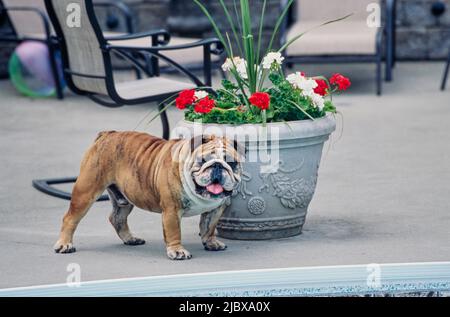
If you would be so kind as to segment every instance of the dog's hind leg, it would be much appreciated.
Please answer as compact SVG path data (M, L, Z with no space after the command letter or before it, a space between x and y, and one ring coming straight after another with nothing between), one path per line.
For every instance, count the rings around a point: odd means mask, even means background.
M72 253L76 251L75 247L73 245L73 235L80 221L86 214L92 205L102 193L106 187L100 184L96 184L92 179L92 175L88 173L81 173L72 191L72 197L69 209L64 216L60 236L54 247L55 253Z
M127 219L129 215L134 207L122 194L115 185L111 185L111 186L107 188L108 193L113 206L113 210L108 218L115 229L118 235L121 239L126 245L140 245L145 244L145 240L134 237L131 232L128 225Z

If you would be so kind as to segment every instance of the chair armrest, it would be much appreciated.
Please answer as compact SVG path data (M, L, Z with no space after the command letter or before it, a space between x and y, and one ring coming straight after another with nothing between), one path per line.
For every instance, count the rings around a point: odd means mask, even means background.
M110 41L124 41L133 39L137 39L147 37L151 37L153 42L152 41L152 46L161 45L166 45L170 40L170 36L169 32L163 29L159 29L161 30L155 30L144 32L129 34L118 36L109 37L105 37L105 40ZM163 36L163 39L160 38L160 36Z
M148 53L153 56L151 57L153 70L156 76L159 76L159 59L164 61L188 77L194 83L198 86L211 86L211 54L220 54L224 51L224 47L221 41L216 38L210 38L182 45L166 46L131 47L120 45L113 45L107 44L103 49L107 52L111 53L113 51L123 54L128 52L133 53ZM193 48L196 47L203 47L203 54L204 59L203 63L204 67L205 83L202 83L193 73L189 72L186 68L170 58L162 54L160 52ZM134 57L128 56L132 59Z
M102 0L98 1L93 2L94 7L108 7L117 9L122 15L125 18L127 31L129 34L134 33L134 27L133 23L134 19L134 15L130 7L122 1Z
M224 47L222 43L219 39L215 38L207 38L209 39L204 39L197 41L185 44L177 45L169 45L157 47L155 48L159 51L164 51L179 50L193 48L202 46L205 47L210 47L211 49L211 53L216 55L220 55L224 50ZM215 45L214 49L213 45Z
M152 53L157 53L161 51L166 51L187 49L201 46L206 47L212 47L212 45L216 45L216 48L211 49L211 53L219 55L223 52L223 45L219 39L215 38L210 38L208 39L204 39L190 43L186 44L169 46L170 45L162 46L140 47L129 47L120 45L120 46L111 45L107 45L106 49L109 50L116 50L114 49L123 50L142 51L146 51Z
M0 6L0 11L7 11L5 12L12 11L20 11L31 12L36 14L41 18L44 28L47 39L51 39L51 31L50 22L46 14L46 13L39 9L34 7L17 6L7 6L9 7L4 6Z

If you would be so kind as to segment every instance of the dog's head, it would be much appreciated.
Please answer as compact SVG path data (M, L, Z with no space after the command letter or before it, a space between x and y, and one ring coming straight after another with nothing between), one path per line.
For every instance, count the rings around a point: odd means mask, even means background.
M195 137L191 140L192 162L190 170L190 175L195 185L196 194L204 198L213 199L221 199L230 196L241 180L242 168L242 164L245 155L243 146L226 138L222 138L211 136L203 136L199 137Z

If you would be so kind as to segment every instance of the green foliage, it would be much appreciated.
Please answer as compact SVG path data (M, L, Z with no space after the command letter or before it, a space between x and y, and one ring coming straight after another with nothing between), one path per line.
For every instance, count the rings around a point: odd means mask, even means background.
M250 10L249 0L233 0L235 18L223 0L218 0L225 16L231 28L231 34L222 32L210 13L201 0L193 0L208 18L217 36L224 46L228 58L227 63L230 76L234 82L227 80L222 80L222 87L208 96L216 102L214 107L209 113L196 113L194 105L188 105L185 111L185 119L189 121L199 121L203 123L230 124L236 125L250 123L254 124L276 122L285 122L297 120L312 120L325 116L327 112L335 113L336 109L330 100L325 101L323 109L319 109L310 97L304 95L300 89L296 89L285 79L280 62L272 67L265 67L261 53L261 43L267 0L263 1L257 36L252 33L252 17L255 13ZM288 0L287 4L275 23L268 46L265 53L283 52L287 47L300 38L309 30L298 35L279 49L273 49L276 37L294 0ZM258 92L269 93L271 100L268 110L262 110L250 104L250 96ZM338 19L331 20L311 29L342 20L349 16ZM270 87L264 88L267 76L272 84ZM229 37L234 39L236 43L234 48ZM198 111L208 112L204 110L200 104ZM241 57L233 54L238 53ZM236 26L234 20L238 21ZM184 108L184 104L179 108Z
M335 113L336 109L330 100L326 100L323 110L318 109L308 97L302 95L300 89L293 89L292 85L278 73L270 73L269 78L273 85L271 88L264 89L271 97L270 107L266 112L267 122L286 122L300 120L307 120L324 117L327 112ZM216 107L210 112L206 114L200 114L195 112L193 107L189 107L185 113L185 119L188 121L194 121L204 123L226 124L237 125L250 123L255 124L259 124L263 123L263 117L261 111L257 108L253 106L245 106L244 97L237 86L228 80L223 80L221 89L217 90L216 95L210 97L216 101Z

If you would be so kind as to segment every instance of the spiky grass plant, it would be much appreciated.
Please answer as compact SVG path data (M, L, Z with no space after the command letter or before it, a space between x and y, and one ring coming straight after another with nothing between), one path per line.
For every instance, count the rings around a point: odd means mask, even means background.
M279 48L274 48L275 42L289 10L295 1L289 0L280 15L275 24L266 48L262 47L263 32L268 1L262 0L262 9L259 18L259 25L256 37L253 33L252 25L252 13L250 7L249 0L228 0L232 7L231 11L224 0L214 0L219 3L228 22L230 32L226 32L219 27L210 13L201 0L193 0L208 18L217 36L222 43L227 56L226 61L222 67L231 76L222 81L222 87L216 90L214 95L200 89L183 91L174 102L179 109L185 111L185 119L189 121L200 121L204 123L242 124L250 123L266 125L267 122L285 122L299 120L311 120L325 116L327 112L337 112L331 100L332 93L338 90L346 90L350 85L350 81L340 74L336 74L329 80L321 76L309 77L299 71L286 77L283 71L282 64L284 58L282 54L289 46L313 29L345 19L351 15L328 21L295 36Z

